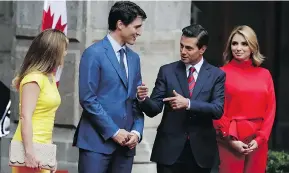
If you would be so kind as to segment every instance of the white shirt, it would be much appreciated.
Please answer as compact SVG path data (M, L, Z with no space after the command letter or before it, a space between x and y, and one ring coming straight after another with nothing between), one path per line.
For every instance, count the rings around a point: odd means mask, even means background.
M118 62L120 62L120 54L119 50L124 49L126 52L126 47L125 45L121 46L115 39L110 36L110 34L108 34L107 37L111 44L117 58ZM124 54L124 58L123 59L126 72L126 73L128 79L128 70L127 59L126 54Z
M193 75L195 82L197 81L198 75L200 71L201 67L202 66L204 61L203 56L201 60L201 61L196 64L193 66L195 68L195 72L194 70ZM192 65L188 64L186 64L186 73L188 78L189 74L189 70L191 66L192 68ZM190 98L189 100L188 98L189 102L187 110L190 109Z
M196 82L197 80L197 78L200 71L201 67L204 61L202 56L202 58L201 61L196 64L193 66L195 68L195 72L194 70L193 75ZM189 70L191 66L192 68L192 65L190 65L186 64L186 73L188 78L189 74Z
M121 46L113 37L112 38L110 34L107 34L107 37L112 46L113 49L117 58L118 62L120 62L120 54L119 50L123 48L126 52L126 47L125 45ZM124 54L124 59L123 59L126 72L126 75L128 79L128 68L126 54ZM140 132L134 130L130 131L134 133L135 133L138 137L140 141ZM113 136L114 137L119 133L119 129Z

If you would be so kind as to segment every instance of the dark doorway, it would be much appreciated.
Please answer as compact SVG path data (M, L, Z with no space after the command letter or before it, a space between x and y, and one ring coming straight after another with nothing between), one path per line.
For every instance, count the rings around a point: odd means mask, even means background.
M287 76L289 72L289 59L287 51L289 48L289 20L285 18L289 16L289 2L247 2L243 1L235 2L207 2L199 1L197 2L192 2L192 13L191 23L198 23L204 26L208 30L210 37L209 47L205 54L205 58L214 65L218 66L222 66L222 54L225 44L230 33L235 26L242 25L247 25L253 28L257 35L260 46L261 52L266 57L266 61L262 66L270 70L273 77L275 87L277 102L277 108L276 117L270 141L270 147L276 149L285 150L289 150L289 139L288 135L289 129L289 81Z

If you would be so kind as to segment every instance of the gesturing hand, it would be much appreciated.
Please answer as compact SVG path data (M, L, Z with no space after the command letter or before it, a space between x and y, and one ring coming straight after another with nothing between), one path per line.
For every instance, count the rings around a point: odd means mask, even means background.
M166 98L163 99L164 102L169 102L170 106L172 107L172 109L176 110L181 109L185 109L187 108L189 104L189 100L188 99L183 97L183 96L179 94L174 90L173 91L174 97L170 97Z
M139 100L144 100L147 96L148 98L148 88L143 82L142 85L137 87L137 96Z

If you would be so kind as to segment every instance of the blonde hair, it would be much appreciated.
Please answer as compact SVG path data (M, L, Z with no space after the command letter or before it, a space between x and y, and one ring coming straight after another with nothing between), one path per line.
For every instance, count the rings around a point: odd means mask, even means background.
M233 58L231 47L232 38L233 38L235 34L239 34L243 36L247 42L249 47L252 52L250 59L251 58L254 66L260 66L263 62L265 58L260 52L260 50L258 42L257 37L253 29L248 26L244 25L241 26L238 26L234 28L230 35L226 44L226 46L225 50L223 54L224 62L226 64L232 60Z
M68 43L68 39L64 33L58 30L54 29L48 29L43 31L38 35L34 39L28 50L26 55L20 68L18 73L12 82L12 87L18 90L20 83L24 76L31 72L36 71L42 72L47 75L53 72L58 66L63 64L64 51L67 49Z

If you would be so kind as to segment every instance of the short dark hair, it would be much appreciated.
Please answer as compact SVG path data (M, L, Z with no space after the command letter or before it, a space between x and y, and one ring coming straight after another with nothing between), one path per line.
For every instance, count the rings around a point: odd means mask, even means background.
M109 30L113 31L116 30L116 24L118 20L121 20L126 26L133 22L139 15L144 21L147 18L146 13L136 4L132 2L128 1L118 1L120 2L116 2L112 7L109 13L108 20Z
M197 38L198 40L197 46L199 49L204 46L208 46L209 39L209 35L208 33L201 25L197 24L194 24L190 25L182 29L182 35L186 37Z

